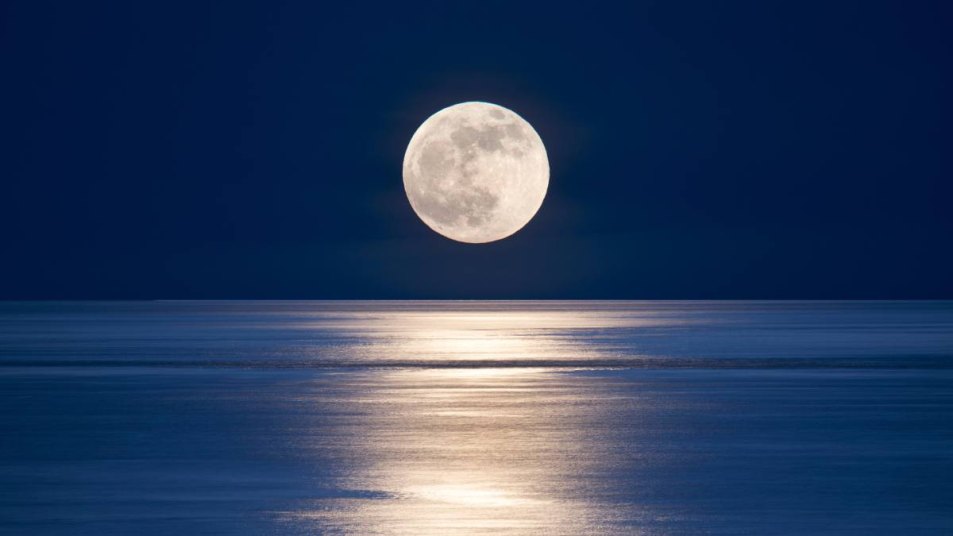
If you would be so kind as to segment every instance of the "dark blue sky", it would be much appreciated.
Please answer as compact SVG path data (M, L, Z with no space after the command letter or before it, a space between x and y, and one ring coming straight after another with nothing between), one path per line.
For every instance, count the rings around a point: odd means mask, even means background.
M953 3L938 2L626 2L627 7L595 2L380 2L125 2L8 0L0 5L0 298L953 298ZM525 229L505 241L479 246L454 243L430 231L412 212L403 193L401 162L406 143L420 122L442 107L465 100L488 100L515 110L534 125L548 147L552 171L549 194L539 214Z

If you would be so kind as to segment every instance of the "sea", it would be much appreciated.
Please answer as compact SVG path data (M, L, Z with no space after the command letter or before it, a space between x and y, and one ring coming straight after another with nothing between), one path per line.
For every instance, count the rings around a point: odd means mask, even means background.
M147 301L139 302L0 302L0 535L618 535L934 535L953 534L953 301Z

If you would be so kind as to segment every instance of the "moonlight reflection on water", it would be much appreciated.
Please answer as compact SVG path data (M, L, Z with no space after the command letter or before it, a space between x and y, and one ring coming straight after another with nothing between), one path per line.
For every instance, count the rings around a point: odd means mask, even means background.
M347 533L376 534L472 534L484 531L513 534L581 534L619 518L620 512L583 475L605 475L621 460L599 454L621 449L606 426L605 400L599 390L568 385L563 374L534 369L406 370L383 372L355 392L354 399L334 402L348 408L344 426L354 431L343 448L357 461L350 471L337 477L337 486L352 491L350 497L323 501L288 516ZM324 454L328 446L321 438L313 448Z
M314 507L286 514L289 519L311 520L321 527L348 533L373 534L472 534L477 533L584 534L621 517L611 502L599 497L581 475L609 473L620 460L593 455L601 451L621 450L605 425L605 396L594 382L566 383L566 375L544 368L526 367L536 361L585 360L599 357L601 352L575 338L553 336L565 329L603 329L614 326L653 325L651 320L553 311L473 311L403 312L358 318L346 316L331 322L337 330L358 330L367 342L354 349L365 360L386 361L388 356L414 356L423 363L482 363L480 368L413 368L383 371L367 376L351 397L334 401L348 417L344 426L353 432L344 448L359 462L337 479L337 486L350 491L347 497L318 502ZM491 364L514 362L524 366L499 368ZM324 453L329 445L319 439L315 450Z

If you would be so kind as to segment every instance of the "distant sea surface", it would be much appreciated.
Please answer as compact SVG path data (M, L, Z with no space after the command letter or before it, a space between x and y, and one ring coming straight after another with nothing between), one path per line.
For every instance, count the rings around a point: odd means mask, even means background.
M0 302L0 535L330 534L385 535L525 534L532 535L832 534L953 535L953 302L481 302L253 302Z

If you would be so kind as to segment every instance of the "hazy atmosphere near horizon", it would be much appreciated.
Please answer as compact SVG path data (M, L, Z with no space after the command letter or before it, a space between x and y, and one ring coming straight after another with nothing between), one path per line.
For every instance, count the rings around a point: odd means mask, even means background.
M937 1L525 2L155 2L12 0L0 3L0 534L7 535L634 535L953 535L953 80L953 3Z

